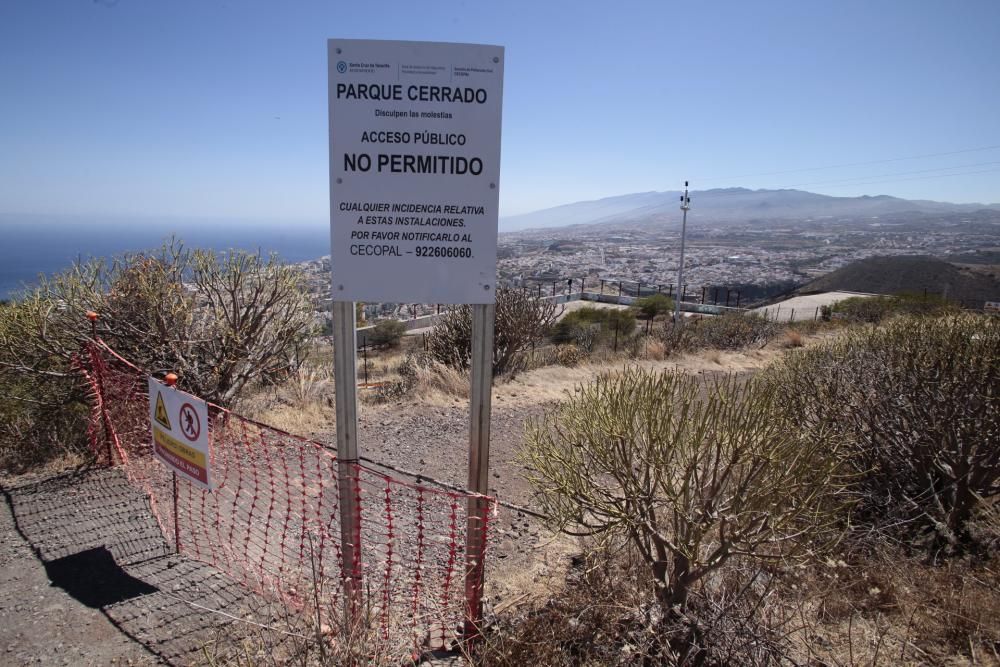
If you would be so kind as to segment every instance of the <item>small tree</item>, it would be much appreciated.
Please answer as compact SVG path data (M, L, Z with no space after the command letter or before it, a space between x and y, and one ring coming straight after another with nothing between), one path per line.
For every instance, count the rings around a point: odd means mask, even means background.
M277 260L234 250L222 256L210 251L188 250L175 240L154 253L129 253L111 261L95 260L79 263L64 272L44 281L9 312L4 311L4 326L0 328L0 374L16 374L39 381L71 375L67 362L91 335L84 314L91 309L99 314L97 334L137 365L153 373L177 372L187 390L225 406L234 402L248 385L295 363L299 342L313 324L313 311L298 270Z
M658 293L638 299L634 305L642 320L652 320L660 315L672 312L674 308L674 301L662 293Z
M629 370L599 377L594 383L579 388L559 408L529 426L521 456L553 527L571 534L597 536L605 546L622 541L632 545L650 567L661 603L668 612L685 606L693 586L737 555L766 559L795 557L821 545L816 538L832 527L836 508L844 494L837 447L830 439L804 439L782 417L774 390L757 382L730 377L705 385L687 375Z
M406 331L406 327L405 323L399 320L391 319L377 321L372 330L368 332L366 338L373 346L381 348L394 347L398 346L401 339Z
M531 345L542 338L557 316L556 305L550 301L536 298L521 290L503 287L496 291L496 309L493 357L492 363L494 376L523 369L526 352ZM471 360L472 314L468 305L451 309L443 315L428 338L428 351L439 362L461 370L468 370Z

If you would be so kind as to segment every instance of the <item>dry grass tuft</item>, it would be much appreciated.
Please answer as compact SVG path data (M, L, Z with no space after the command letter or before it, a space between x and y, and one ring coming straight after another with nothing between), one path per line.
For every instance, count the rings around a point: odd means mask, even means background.
M664 360L668 355L668 351L667 347L663 341L659 339L651 337L647 337L644 356L646 360L660 361Z
M803 334L799 331L795 329L789 329L785 331L784 338L784 347L789 348L798 348L804 346Z

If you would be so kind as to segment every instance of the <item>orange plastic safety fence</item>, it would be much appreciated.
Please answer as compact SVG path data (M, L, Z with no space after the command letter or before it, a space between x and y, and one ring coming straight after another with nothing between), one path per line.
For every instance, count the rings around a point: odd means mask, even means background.
M165 538L182 554L210 564L253 589L297 608L319 615L332 631L342 626L345 596L338 466L335 448L325 443L295 436L210 404L209 412L210 462L214 488L208 492L174 474L152 456L146 374L99 341L89 344L76 362L91 388L90 444L98 461L123 467L128 479L145 492ZM356 508L353 534L360 534L360 547L346 574L360 573L362 593L358 613L367 628L398 649L408 651L446 646L455 636L467 610L465 598L467 505L472 495L437 487L425 481L403 479L363 464L349 466ZM482 544L486 543L489 517L495 506L493 499L483 497ZM478 598L482 581L473 582Z

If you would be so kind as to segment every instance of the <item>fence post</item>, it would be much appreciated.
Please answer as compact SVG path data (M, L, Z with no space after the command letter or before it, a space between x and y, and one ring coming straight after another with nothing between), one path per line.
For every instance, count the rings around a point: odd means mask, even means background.
M673 284L669 284L668 287L668 297L673 298Z
M736 308L740 308L741 295L741 291L737 291L737 297Z
M620 297L622 296L623 282L622 280L619 280L619 287L618 296Z
M341 549L343 564L345 599L345 616L349 624L354 622L360 606L362 590L361 573L361 531L357 489L358 477L356 340L355 313L353 301L333 301L334 343L334 361L338 484L340 511Z
M173 517L175 544L175 549L178 555L181 551L180 529L179 522L179 503L178 480L176 471L172 471L172 491ZM179 377L173 373L168 373L164 378L164 382L168 387L175 388Z
M92 357L93 370L99 395L101 415L104 428L104 436L107 453L109 467L114 466L114 460L110 420L107 413L105 392L103 380L103 369L101 365L93 362L93 351L89 350ZM98 313L91 311L87 311L86 316L90 323L92 341L96 342L97 338L96 324L99 317Z
M793 322L794 320L795 309L793 307L789 318L789 322Z
M473 304L472 309L472 353L468 487L476 495L468 497L467 514L465 591L465 613L464 636L469 640L478 637L482 616L482 594L484 577L485 529L489 507L482 495L488 494L488 478L493 348L495 313L495 304Z

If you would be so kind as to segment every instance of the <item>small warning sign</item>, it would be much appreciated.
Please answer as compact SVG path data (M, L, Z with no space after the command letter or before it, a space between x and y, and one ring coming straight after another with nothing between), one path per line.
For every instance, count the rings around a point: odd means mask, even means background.
M212 489L210 467L211 459L209 446L208 411L205 401L165 385L150 376L149 381L150 414L153 454L175 473L183 476L191 482L206 489Z
M169 430L172 429L168 414L162 398L162 394L158 391L157 393L154 416L156 422L157 422L165 428Z

